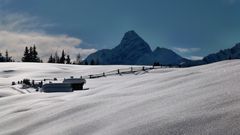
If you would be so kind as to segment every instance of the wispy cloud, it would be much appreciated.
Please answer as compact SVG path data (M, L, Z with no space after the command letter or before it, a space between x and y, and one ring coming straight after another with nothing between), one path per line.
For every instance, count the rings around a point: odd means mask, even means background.
M31 16L27 14L19 13L9 13L0 11L1 20L0 21L0 51L2 52L6 50L8 50L10 54L18 60L20 60L24 50L25 46L32 46L34 43L37 47L39 52L39 54L45 61L49 56L50 54L55 52L56 51L60 51L63 49L73 57L75 57L77 53L81 53L83 57L87 55L96 51L96 49L83 49L79 48L81 47L82 40L78 38L74 37L70 37L67 35L57 34L59 35L53 35L47 34L44 30L45 27L54 26L51 24L41 23L41 21L36 17Z
M181 53L189 53L196 52L202 50L199 48L186 48L174 47L173 49L178 52Z
M43 27L45 25L40 24L40 20L36 17L31 16L25 13L12 13L1 11L0 12L1 19L0 22L0 30L11 31L18 32L35 31L40 31Z
M190 56L188 57L187 58L187 59L196 60L202 60L204 58L201 56Z
M85 56L96 51L95 49L82 49L77 47L81 44L81 40L77 38L71 37L66 36L68 35L46 35L48 34L30 32L26 33L21 33L5 31L0 31L0 50L3 50L8 49L11 55L15 56L19 60L23 54L23 53L25 46L31 46L34 44L36 45L39 51L40 56L45 60L49 57L50 54L55 52L56 51L60 51L63 49L73 57L75 58L75 57L77 53L81 53L83 57L84 56Z

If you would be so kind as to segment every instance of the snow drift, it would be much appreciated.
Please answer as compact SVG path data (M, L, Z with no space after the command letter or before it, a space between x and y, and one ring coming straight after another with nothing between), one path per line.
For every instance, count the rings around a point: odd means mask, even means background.
M26 78L43 79L41 78L65 77L96 73L124 67L126 66L82 66L47 64L36 64L10 63L0 64L0 97L0 134L4 135L8 134L15 135L41 135L45 134L58 135L74 135L78 134L85 135L166 135L174 134L183 135L199 135L203 134L220 135L226 135L239 134L240 114L240 60L233 60L213 64L190 68L174 69L161 69L153 70L147 73L143 72L137 74L133 74L118 76L112 76L103 78L88 80L86 86L89 90L70 93L29 93L22 91L17 91L10 86L11 81Z

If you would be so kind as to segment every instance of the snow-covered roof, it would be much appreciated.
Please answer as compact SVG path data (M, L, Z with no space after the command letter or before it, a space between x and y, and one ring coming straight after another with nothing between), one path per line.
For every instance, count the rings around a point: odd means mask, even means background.
M68 79L64 79L63 83L67 83L76 84L82 84L86 83L86 80L85 79L77 78L72 78Z
M72 84L64 83L50 83L48 84L44 84L42 88L41 87L41 91L46 92L72 92L73 91L71 85Z

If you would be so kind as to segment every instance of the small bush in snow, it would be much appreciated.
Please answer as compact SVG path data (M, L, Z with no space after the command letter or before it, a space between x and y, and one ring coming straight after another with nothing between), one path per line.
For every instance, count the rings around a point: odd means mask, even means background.
M23 79L23 84L31 86L29 85L31 85L30 80L31 79Z

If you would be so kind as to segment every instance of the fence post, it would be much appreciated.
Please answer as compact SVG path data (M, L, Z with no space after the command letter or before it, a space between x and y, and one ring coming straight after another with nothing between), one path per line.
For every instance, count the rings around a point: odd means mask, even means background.
M131 67L131 72L133 72L133 67Z
M36 81L32 80L32 86L35 86L35 82Z
M103 72L103 77L105 77L105 72Z
M145 71L145 67L143 65L142 70Z
M41 81L39 85L39 86L41 89L43 85L43 81Z

